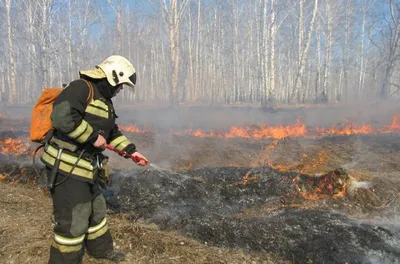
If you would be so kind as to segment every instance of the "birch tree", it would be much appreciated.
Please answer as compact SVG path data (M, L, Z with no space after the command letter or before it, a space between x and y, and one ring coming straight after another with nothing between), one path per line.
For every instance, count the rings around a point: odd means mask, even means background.
M396 2L393 0L389 0L390 15L387 23L388 30L385 36L387 43L385 51L386 51L386 60L384 74L379 94L381 99L387 99L389 95L390 91L390 85L397 86L399 85L391 82L391 78L400 57L399 45L400 35L400 3Z
M331 58L332 41L333 29L333 24L332 5L331 0L326 0L325 5L326 28L325 37L325 45L324 66L324 70L322 88L322 92L320 96L321 103L322 102L327 102L328 100L328 88L330 72Z
M314 98L314 102L317 103L320 101L320 93L321 81L322 65L321 58L322 60L321 49L321 28L322 27L318 26L316 32L316 54L317 52L316 70Z
M39 66L40 72L39 76L38 76L41 81L39 82L43 88L51 86L51 81L52 69L50 65L50 48L51 20L50 16L52 7L54 0L41 0L36 2L39 6L40 14L39 19L40 17L40 29L38 32L38 40L40 44L39 47L40 52L39 53L40 62Z
M107 0L108 5L109 4L113 11L116 17L115 22L115 36L116 40L115 42L114 53L120 55L121 55L122 51L122 4L123 0L114 0L116 1L111 0Z
M350 56L350 52L351 30L350 26L351 28L352 13L351 2L350 0L346 0L344 13L345 17L344 19L345 27L343 49L342 61L343 83L343 90L336 93L336 100L340 101L344 95L344 99L346 103L347 102L349 94L348 87L349 80L348 73L348 69L350 61L349 56Z
M269 65L269 61L268 61L270 57L269 52L270 45L268 43L270 39L270 29L268 23L268 0L262 0L261 4L262 12L262 31L261 29L262 38L261 47L262 55L260 59L261 67L261 105L266 106L268 103L270 74L269 71L270 70Z
M9 76L9 87L10 102L12 103L16 103L18 94L17 95L16 77L17 73L16 72L16 67L14 46L13 37L14 39L13 33L11 11L11 0L4 0L4 2L6 10L7 31L8 49L8 54L10 63Z
M271 0L270 4L271 6L270 10L271 14L270 19L270 23L271 27L270 32L270 71L269 102L274 105L275 105L276 96L275 91L276 87L274 86L276 85L275 80L275 50L277 29L276 12L276 0Z
M170 106L174 107L179 106L178 89L179 81L180 59L179 40L180 42L180 29L183 18L187 10L189 0L168 0L170 1L162 0L148 0L155 8L160 14L162 19L166 26L166 30L168 37L170 50L171 72L170 76L171 88L169 102L170 100Z
M192 101L195 101L197 97L197 93L201 86L201 81L202 79L200 75L201 66L200 47L201 37L202 39L201 30L201 16L202 12L201 0L198 0L197 5L197 32L195 44L195 66L194 77L195 75L193 90L192 89L193 93Z
M304 72L306 64L306 57L308 53L310 45L311 40L311 36L313 32L314 28L315 20L317 14L318 8L318 0L314 0L314 4L313 8L312 15L308 31L307 31L305 35L304 45L303 42L299 40L299 55L300 53L299 61L298 72L296 76L295 87L293 92L291 96L291 102L296 101L298 102L300 98L300 92L303 87L302 88L303 78ZM302 9L304 4L304 0L300 0L300 8ZM299 38L302 38L302 34L303 33L299 34ZM299 28L299 32L303 30ZM301 25L304 23L300 23Z
M361 7L362 12L361 29L360 42L360 46L359 55L360 53L359 72L358 84L357 95L358 99L360 99L362 95L364 87L365 65L364 59L365 53L365 41L366 31L367 11L367 3L365 3L369 0L362 0L362 9Z

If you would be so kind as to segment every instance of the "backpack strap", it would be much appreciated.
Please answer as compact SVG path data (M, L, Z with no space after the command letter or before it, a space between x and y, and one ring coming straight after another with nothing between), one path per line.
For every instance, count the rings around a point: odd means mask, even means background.
M89 89L89 93L86 101L86 105L87 105L93 100L94 96L94 89L92 84L88 81L84 79L80 79L82 80L88 85Z

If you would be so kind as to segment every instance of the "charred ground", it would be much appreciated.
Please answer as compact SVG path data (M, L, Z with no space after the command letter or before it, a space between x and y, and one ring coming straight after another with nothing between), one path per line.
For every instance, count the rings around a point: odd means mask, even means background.
M196 137L190 134L173 134L162 129L159 133L152 132L126 133L150 159L157 166L140 169L110 152L114 167L114 186L103 193L107 198L118 245L130 253L130 263L252 263L272 262L309 263L396 263L400 261L400 231L398 223L400 140L398 132L372 135L328 136L316 138L292 137L281 139L257 139L246 138ZM25 248L13 249L12 237L22 224L27 225L28 219L18 227L8 218L1 219L5 224L2 233L7 235L1 247L13 251L9 260L19 264L22 257L39 260L46 258L48 244L50 237L50 201L41 187L44 181L34 173L29 155L19 155L19 161L15 161L16 155L3 154L0 159L2 165L0 173L5 183L1 183L2 210L7 214L22 215L27 212L42 225L40 233L47 234L26 237ZM2 129L3 137L22 138L28 135L26 131L29 127L22 119L2 118L2 122L15 130ZM130 120L144 124L153 111L123 119L128 126ZM38 211L28 209L38 200L44 210ZM37 257L27 241L33 241L41 253ZM294 121L299 117L288 110L285 119ZM237 117L246 115L250 110L246 109L238 112ZM266 113L272 116L277 120L279 113ZM386 123L379 119L375 125ZM7 257L5 249L0 254ZM250 113L250 120L257 117ZM204 130L210 129L212 121ZM207 119L201 114L202 122ZM17 195L21 190L22 196Z

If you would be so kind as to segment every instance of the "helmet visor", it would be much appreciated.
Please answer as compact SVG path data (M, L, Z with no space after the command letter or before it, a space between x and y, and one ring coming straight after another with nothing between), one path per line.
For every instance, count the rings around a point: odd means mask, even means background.
M129 79L131 83L130 83L127 85L134 87L136 84L136 73L132 74L129 78ZM133 83L133 86L132 85Z

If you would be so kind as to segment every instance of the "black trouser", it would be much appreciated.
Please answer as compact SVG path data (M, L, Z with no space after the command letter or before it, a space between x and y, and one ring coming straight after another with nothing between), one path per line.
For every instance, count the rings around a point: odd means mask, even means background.
M102 258L113 250L113 241L107 224L106 215L106 203L99 187L98 183L92 184L72 178L68 178L59 185L55 186L52 195L55 224L54 229L54 239L51 247L49 263L64 264L62 263L75 264L82 263L82 258L86 248L90 255L98 258ZM66 177L58 174L57 183ZM46 175L50 175L51 170L48 167Z

